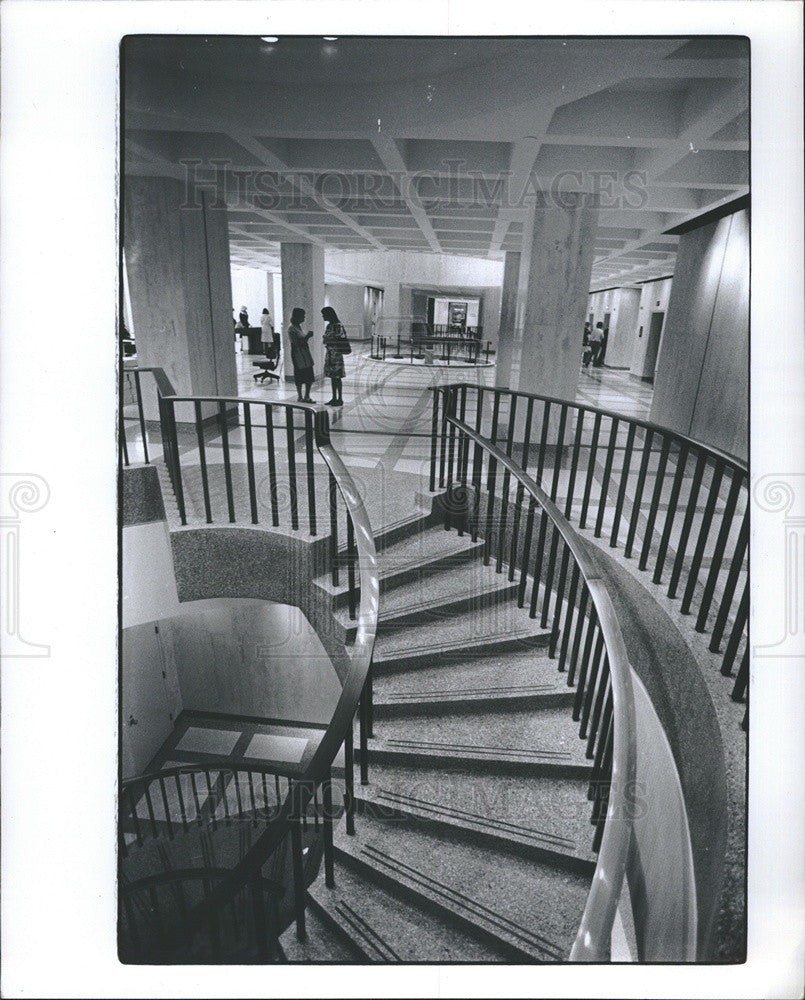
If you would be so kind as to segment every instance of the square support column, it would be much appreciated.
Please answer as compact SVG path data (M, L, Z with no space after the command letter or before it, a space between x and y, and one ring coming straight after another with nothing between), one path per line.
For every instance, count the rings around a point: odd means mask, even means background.
M163 367L179 395L237 395L237 381L231 312L232 299L227 214L225 206L217 207L213 193L198 191L190 203L183 183L172 178L126 177L124 192L124 244L134 332L139 365ZM151 391L146 377L143 381L146 418L155 420L158 416L155 393ZM176 414L182 420L193 420L191 404ZM204 409L205 418L215 410L210 403Z
M282 303L283 307L282 328L282 340L285 359L285 380L292 383L294 379L288 332L293 308L303 308L307 314L303 327L304 331L313 330L314 335L309 344L314 363L314 373L317 381L322 377L324 356L322 340L325 325L321 317L321 310L325 303L324 248L305 243L281 243Z

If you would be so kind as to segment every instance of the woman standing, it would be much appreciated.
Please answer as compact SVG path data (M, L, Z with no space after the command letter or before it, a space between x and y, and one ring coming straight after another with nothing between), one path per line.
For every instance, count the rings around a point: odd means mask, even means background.
M291 359L294 370L294 379L297 387L298 401L313 402L310 395L310 389L314 380L313 359L307 342L313 335L313 331L303 334L301 327L306 315L305 310L297 307L293 309L288 334L291 346ZM302 389L304 385L305 392L303 397Z
M332 397L325 405L338 406L343 406L342 387L342 380L345 375L345 369L343 355L350 350L345 328L341 324L335 311L332 307L327 306L321 310L321 314L327 325L322 339L326 349L324 368L324 376L331 379L332 391Z

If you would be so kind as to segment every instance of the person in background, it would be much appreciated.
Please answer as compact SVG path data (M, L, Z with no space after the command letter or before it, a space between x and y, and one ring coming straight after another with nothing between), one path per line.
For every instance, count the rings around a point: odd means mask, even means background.
M261 341L263 345L264 353L267 358L274 358L274 332L269 309L263 308L261 318Z
M247 308L244 304L241 308L239 315L239 320L240 326L244 329L249 329L250 323Z
M601 354L604 336L603 323L599 321L590 333L589 338L592 349L592 367L600 367L599 358Z
M313 360L307 341L313 336L313 330L304 335L301 327L306 315L305 310L297 307L293 309L288 334L291 347L291 359L294 370L294 379L297 387L298 401L314 402L309 394L314 379ZM302 391L303 385L305 389L304 397Z
M342 387L342 380L345 375L345 368L343 356L344 352L343 348L348 342L346 331L333 308L326 306L321 310L321 314L327 325L323 337L323 342L326 348L324 367L324 376L331 379L332 391L332 397L325 405L338 406L343 406Z
M590 341L591 325L589 321L584 323L583 340L583 352L582 359L583 367L587 368L589 365L591 357L591 350Z

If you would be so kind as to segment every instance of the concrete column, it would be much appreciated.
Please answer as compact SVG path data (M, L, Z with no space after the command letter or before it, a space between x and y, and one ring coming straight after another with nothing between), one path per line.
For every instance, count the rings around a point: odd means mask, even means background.
M293 382L293 370L288 333L293 308L303 308L306 313L303 331L314 330L314 335L309 344L314 363L314 372L317 380L322 377L323 363L322 337L324 329L321 312L325 302L324 259L323 248L304 243L281 243L282 302L283 306L282 327L282 341L286 359L285 370L285 382Z
M208 192L195 192L195 203L188 203L184 185L174 178L128 177L125 184L124 243L133 325L140 365L162 367L180 395L237 395L237 383L232 316L232 297L226 208L213 208L214 196ZM144 391L147 419L158 418L154 392ZM177 414L181 420L193 419L189 407ZM208 405L205 415L213 410Z
M510 383L513 346L516 333L517 306L521 256L521 252L507 251L505 256L500 315L496 350L495 385L499 387L508 387Z
M520 364L513 376L517 383L513 388L573 400L576 395L582 349L582 338L593 260L598 210L588 193L562 193L561 198L536 209L528 264Z

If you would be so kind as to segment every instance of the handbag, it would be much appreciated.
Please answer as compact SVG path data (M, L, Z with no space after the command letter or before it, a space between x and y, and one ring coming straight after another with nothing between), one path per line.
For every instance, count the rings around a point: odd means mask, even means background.
M339 335L327 344L328 347L342 355L347 355L353 353L346 332L341 326Z

